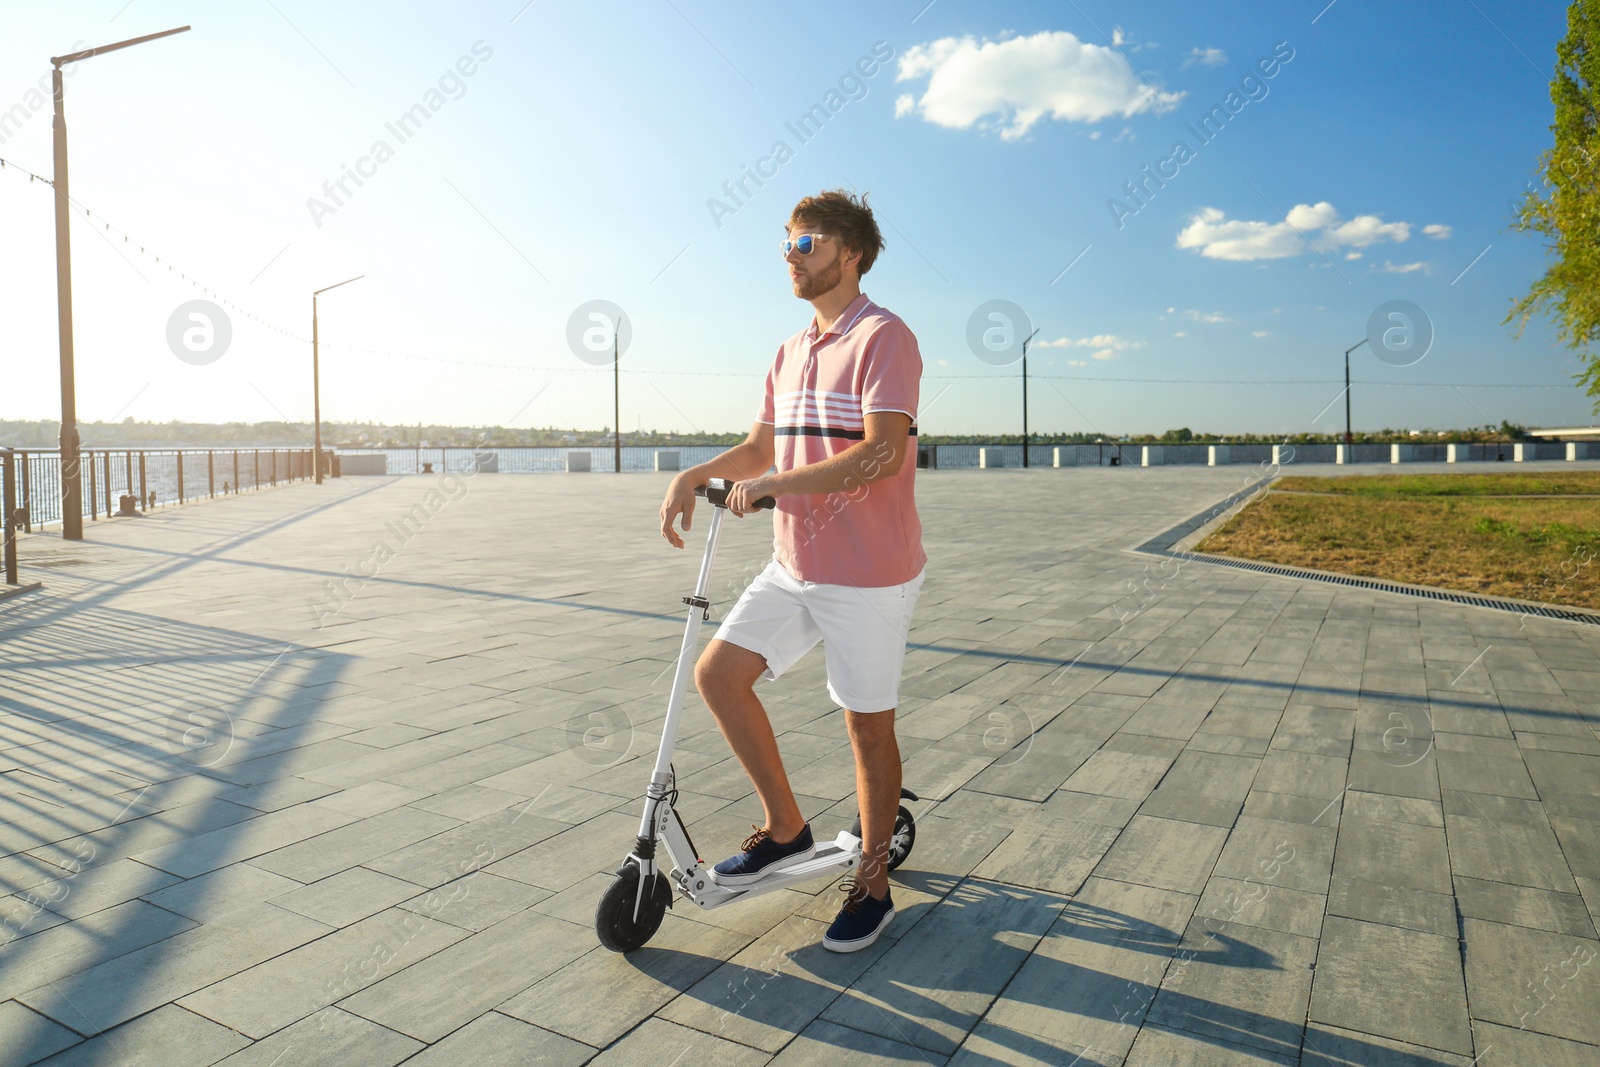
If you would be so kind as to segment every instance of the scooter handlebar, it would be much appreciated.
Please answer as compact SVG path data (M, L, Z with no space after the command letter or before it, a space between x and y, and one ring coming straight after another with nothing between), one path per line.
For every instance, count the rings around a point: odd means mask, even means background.
M695 491L697 495L703 497L714 506L726 508L728 495L735 483L731 480L725 479L711 479L708 485L697 487ZM771 497L763 497L755 502L755 508L760 509L771 509L775 507L775 499Z

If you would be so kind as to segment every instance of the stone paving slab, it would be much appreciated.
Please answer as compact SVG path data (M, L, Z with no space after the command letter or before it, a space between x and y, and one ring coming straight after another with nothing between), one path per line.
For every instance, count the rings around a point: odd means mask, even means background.
M1472 1052L1466 992L1460 969L1460 954L1456 939L1381 924L1330 916L1324 924L1309 1018L1317 1022L1461 1054Z
M114 1063L131 1067L185 1067L192 1064L213 1064L252 1044L249 1038L173 1004L167 1004L85 1041L74 1035L72 1047L45 1062L55 1067L94 1067L99 1064ZM29 1062L18 1057L4 1062Z
M869 952L839 958L817 944L840 896L818 883L708 914L680 902L646 950L618 957L594 941L593 906L637 829L638 798L653 758L697 551L670 552L652 531L665 476L472 476L400 544L390 530L440 478L341 479L92 524L84 544L24 538L22 564L43 550L80 561L44 572L46 587L0 606L0 1064L247 1064L813 1064L1589 1064L1599 1061L1600 628L1197 564L1160 568L1128 549L1239 490L1253 469L1134 469L928 472L918 482L931 568L910 640L898 723L920 840L894 881L899 918ZM763 691L806 814L829 836L853 816L854 769L817 653ZM761 810L706 711L691 693L676 759L684 818L708 859L734 847ZM729 523L712 585L715 620L771 553L763 522ZM358 577L378 538L392 551L377 573Z

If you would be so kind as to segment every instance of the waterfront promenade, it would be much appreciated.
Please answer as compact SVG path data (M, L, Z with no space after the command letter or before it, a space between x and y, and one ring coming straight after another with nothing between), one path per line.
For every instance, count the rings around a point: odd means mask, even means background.
M870 951L835 957L818 942L842 895L818 884L709 914L678 905L647 948L623 958L597 946L592 908L633 837L707 519L702 508L684 553L664 547L655 518L665 474L340 478L89 525L86 543L25 539L23 576L46 587L0 605L0 1065L406 1064L1193 1064L1593 1065L1600 1056L1600 627L1130 553L1259 477L1255 467L930 471L917 481L930 564L908 655L899 724L907 787L919 792L917 847L893 880L899 918ZM763 691L804 809L823 838L850 823L853 767L817 654ZM734 849L761 812L705 710L692 695L677 760L681 809L708 860ZM715 621L770 554L767 519L729 520L712 592Z

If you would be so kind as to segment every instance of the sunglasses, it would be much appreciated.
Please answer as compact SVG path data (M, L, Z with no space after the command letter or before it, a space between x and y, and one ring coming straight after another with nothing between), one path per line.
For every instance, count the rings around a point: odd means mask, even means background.
M781 242L782 255L786 258L792 251L797 251L803 256L810 255L814 249L817 241L831 237L831 235L816 233L803 234L792 240L787 239Z

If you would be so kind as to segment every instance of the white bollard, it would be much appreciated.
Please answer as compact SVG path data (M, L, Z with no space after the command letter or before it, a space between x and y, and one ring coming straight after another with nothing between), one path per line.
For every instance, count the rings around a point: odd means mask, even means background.
M1147 467L1164 464L1164 447L1145 445L1141 447L1141 466Z
M1344 444L1337 444L1336 449L1335 463L1339 465L1344 465L1352 462L1351 446Z
M999 448L991 448L985 447L979 449L979 469L1003 468L1005 466L1004 459L1004 452Z
M1053 466L1057 468L1078 465L1078 449L1076 445L1063 447L1059 446L1053 449Z
M1226 465L1231 463L1231 446L1210 445L1208 449L1208 466Z
M1397 444L1391 444L1391 464L1397 464L1414 461L1415 455L1415 446L1408 444Z

